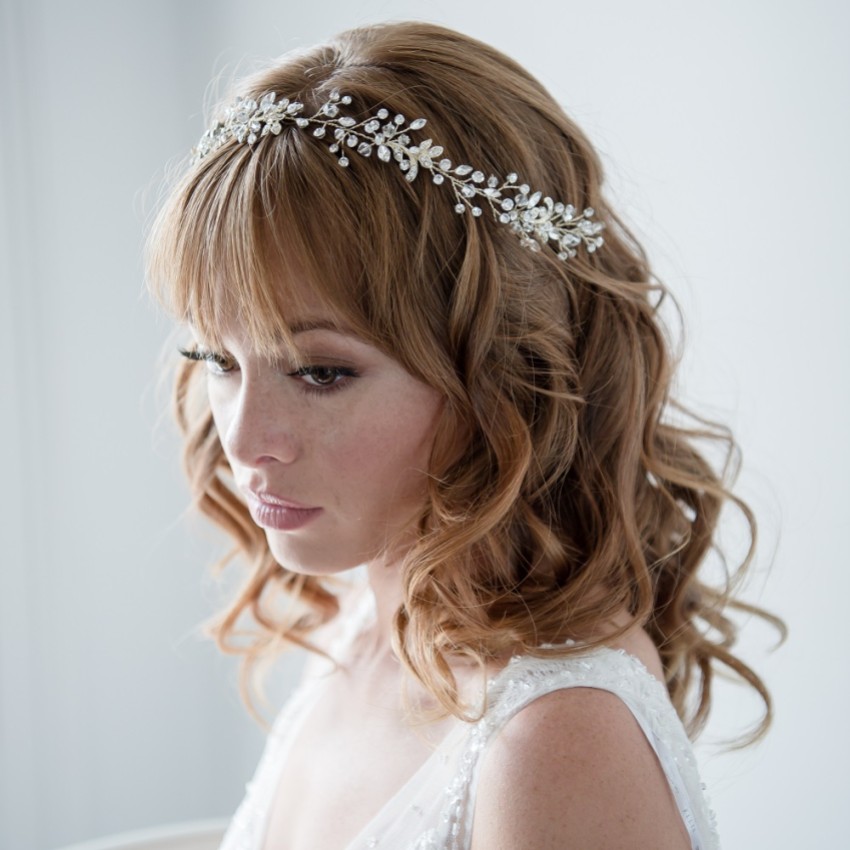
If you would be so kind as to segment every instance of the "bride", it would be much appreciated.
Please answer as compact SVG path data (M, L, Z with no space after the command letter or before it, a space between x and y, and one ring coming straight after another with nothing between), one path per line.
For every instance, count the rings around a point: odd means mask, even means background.
M176 382L177 415L186 439L185 466L200 509L231 534L246 566L244 586L212 628L222 648L243 655L246 674L293 645L312 650L304 681L274 722L261 763L222 846L258 850L641 848L672 850L719 846L688 738L706 719L715 667L729 668L761 694L770 720L770 698L759 677L732 654L731 594L699 579L724 504L739 509L754 533L754 519L698 444L713 443L734 459L736 448L725 429L686 414L670 397L674 365L657 308L665 294L639 246L604 200L599 159L583 134L528 71L484 43L434 25L407 23L360 28L276 62L241 84L237 99L224 104L167 199L149 237L149 275L155 292L188 333Z

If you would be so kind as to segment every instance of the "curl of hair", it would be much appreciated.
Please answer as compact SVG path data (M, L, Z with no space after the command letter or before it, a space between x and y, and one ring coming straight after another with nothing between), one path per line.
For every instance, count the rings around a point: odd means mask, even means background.
M449 713L466 717L449 662L460 655L481 662L510 653L567 654L576 650L565 639L597 640L601 627L625 609L648 631L659 651L672 701L694 735L708 716L715 666L725 666L759 692L766 711L752 738L766 730L772 712L769 692L757 674L731 652L737 629L727 611L737 608L780 621L733 598L734 585L751 563L757 528L750 508L729 490L738 466L737 446L726 429L693 416L689 428L670 417L685 412L670 396L675 364L658 310L666 292L650 271L645 254L601 196L601 163L583 134L528 72L486 44L438 27L411 23L353 29L321 47L289 56L247 80L239 92L258 97L268 91L297 98L314 110L334 88L352 96L354 113L371 114L378 106L428 119L430 132L454 159L500 175L516 170L528 184L578 207L592 206L607 226L603 250L562 263L550 251L529 252L504 225L455 214L450 194L425 179L407 184L393 167L355 158L350 169L339 169L323 144L292 127L253 146L229 142L188 171L161 209L149 240L149 277L153 288L174 314L216 343L225 317L239 315L260 351L288 339L287 313L298 300L286 282L300 277L363 338L397 359L411 374L440 390L446 401L431 458L429 491L416 542L403 561L404 603L396 615L394 642L399 657ZM211 630L222 648L243 655L245 673L289 642L309 647L311 632L338 614L337 598L327 584L277 565L233 486L196 364L186 363L176 376L176 413L185 437L185 465L198 508L229 533L250 567L246 584ZM714 546L721 509L729 503L740 511L751 533L748 553L720 589L700 580L700 566ZM722 448L723 460L716 471L697 446L708 441ZM244 615L255 624L247 633L238 626Z

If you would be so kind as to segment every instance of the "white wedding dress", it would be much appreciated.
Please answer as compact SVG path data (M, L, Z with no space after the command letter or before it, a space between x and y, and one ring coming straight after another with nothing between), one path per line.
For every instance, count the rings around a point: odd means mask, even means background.
M515 658L488 684L489 708L480 722L455 726L423 764L344 850L466 850L470 847L476 786L481 758L489 742L510 719L532 701L555 690L576 687L603 689L617 696L629 708L656 753L667 778L695 850L716 850L719 846L713 815L707 806L692 747L663 685L634 657L620 650L597 648L575 656L557 659ZM220 850L261 850L282 766L303 721L320 692L315 679L300 687L277 717L253 780L247 784L245 797L224 838ZM353 617L333 649L342 650L363 625L362 617Z

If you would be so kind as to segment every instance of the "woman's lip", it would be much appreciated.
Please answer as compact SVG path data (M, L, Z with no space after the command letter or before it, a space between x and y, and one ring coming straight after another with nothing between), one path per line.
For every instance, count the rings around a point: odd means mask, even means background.
M258 494L252 492L248 493L248 504L251 515L257 525L264 528L282 531L293 531L299 529L307 524L323 511L320 507L309 508L265 494Z
M297 510L313 510L314 508L297 502L293 500L287 499L262 491L248 490L247 494L249 498L264 504L289 508Z

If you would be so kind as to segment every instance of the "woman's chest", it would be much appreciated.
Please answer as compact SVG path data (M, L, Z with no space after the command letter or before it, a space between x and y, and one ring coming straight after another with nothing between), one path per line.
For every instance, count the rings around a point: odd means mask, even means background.
M354 690L342 683L329 682L304 720L281 764L276 788L272 797L263 846L264 850L344 850L405 787L427 761L434 756L437 745L446 733L448 724L414 725L403 707L399 694L390 681L366 690Z

